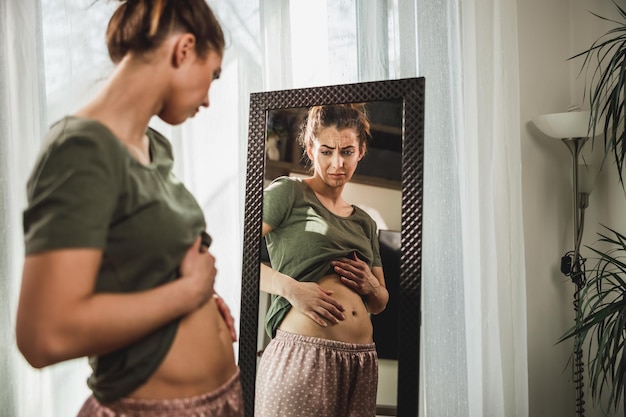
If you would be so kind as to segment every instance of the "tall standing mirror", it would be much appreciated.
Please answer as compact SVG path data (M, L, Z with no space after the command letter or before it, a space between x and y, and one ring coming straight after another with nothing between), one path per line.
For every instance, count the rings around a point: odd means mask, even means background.
M375 341L380 361L380 381L392 381L378 387L382 400L379 404L379 415L417 416L418 406L422 215L424 104L424 78L415 78L256 93L251 94L250 107L244 236L241 317L240 321L239 358L246 416L254 416L255 383L258 355L265 343L262 322L266 306L264 293L259 294L259 269L264 257L261 232L263 188L276 176L306 174L307 169L301 157L302 151L294 141L294 131L298 129L310 106L341 103L365 103L372 126L372 142L352 181L350 202L366 210L377 220L386 282L390 295L386 311L372 317ZM394 391L385 393L391 386Z

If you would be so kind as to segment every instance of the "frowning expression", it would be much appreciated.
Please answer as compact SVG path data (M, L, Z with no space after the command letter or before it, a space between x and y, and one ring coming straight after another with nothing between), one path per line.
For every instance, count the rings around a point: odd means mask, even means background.
M313 164L314 170L314 176L320 178L323 182L332 187L339 187L345 185L352 177L363 155L356 129L352 128L347 128L339 130L336 127L332 126L320 130L312 145L307 150L308 155Z

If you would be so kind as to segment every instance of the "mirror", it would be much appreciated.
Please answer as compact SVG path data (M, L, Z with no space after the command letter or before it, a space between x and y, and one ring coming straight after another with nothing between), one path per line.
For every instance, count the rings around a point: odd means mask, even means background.
M244 230L240 331L239 340L239 361L246 416L254 416L254 396L259 338L259 268L261 260L261 227L264 178L282 174L271 170L286 170L290 173L298 172L299 159L288 157L289 151L284 143L279 143L278 150L266 151L266 140L274 125L277 116L284 112L295 114L311 106L338 103L366 103L374 108L379 105L395 107L400 114L400 143L396 150L391 149L391 156L384 150L376 152L371 143L363 173L358 171L351 182L367 184L401 190L401 202L399 274L395 294L390 290L390 305L394 297L396 326L391 326L395 334L391 350L398 358L396 415L406 417L418 415L418 408L421 262L424 129L424 77L415 78L256 93L250 95L250 111ZM377 153L396 159L402 168L390 178L379 178L388 175L392 163L384 162L386 169L380 170L381 162L376 163ZM394 285L390 275L385 271L388 288ZM276 166L283 162L289 163L288 167ZM276 154L267 158L267 154Z

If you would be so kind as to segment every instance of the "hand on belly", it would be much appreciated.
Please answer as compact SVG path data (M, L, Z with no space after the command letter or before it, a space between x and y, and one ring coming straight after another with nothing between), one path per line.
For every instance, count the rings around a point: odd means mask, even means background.
M328 275L318 281L318 285L324 289L332 292L332 297L344 307L343 319L334 321L326 320L324 326L317 323L304 313L292 308L278 327L283 331L351 343L371 343L373 330L370 318L366 308L360 296L355 292L341 283L337 275Z

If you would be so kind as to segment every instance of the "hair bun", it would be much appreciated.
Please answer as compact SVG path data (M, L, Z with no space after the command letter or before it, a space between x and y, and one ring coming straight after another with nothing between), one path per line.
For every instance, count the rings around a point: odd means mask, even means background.
M119 4L109 22L106 34L107 46L111 60L117 64L129 51L140 55L155 50L173 31L190 33L196 37L195 51L203 59L212 49L222 56L225 44L224 35L220 25L212 11L205 0L114 0Z

